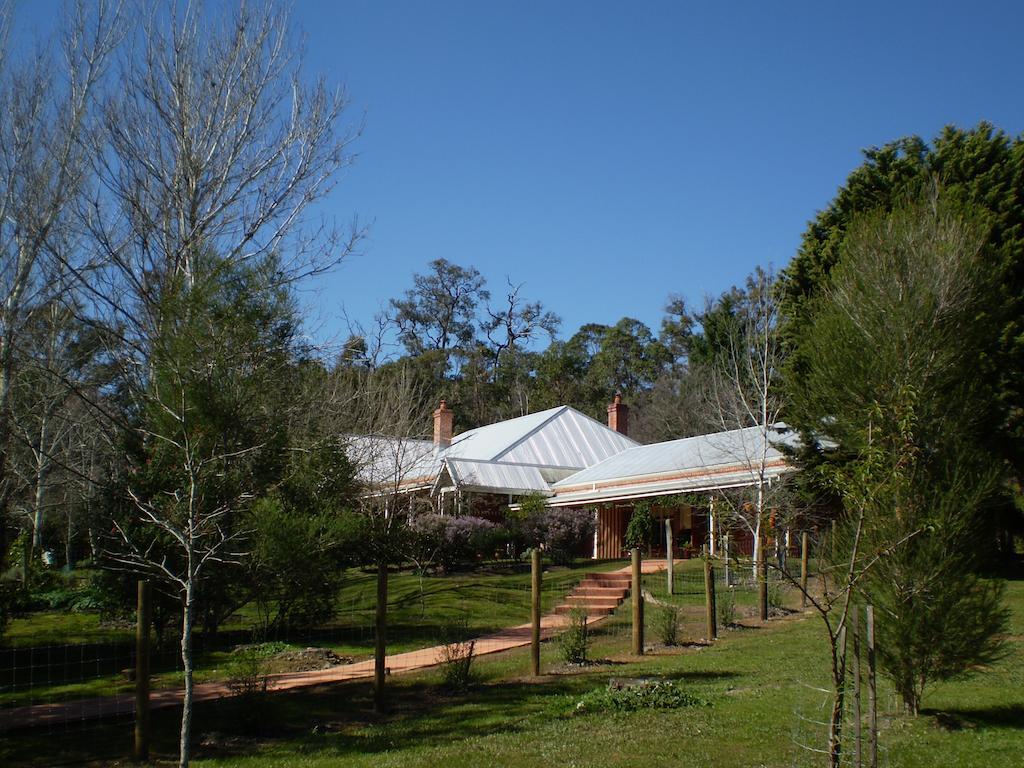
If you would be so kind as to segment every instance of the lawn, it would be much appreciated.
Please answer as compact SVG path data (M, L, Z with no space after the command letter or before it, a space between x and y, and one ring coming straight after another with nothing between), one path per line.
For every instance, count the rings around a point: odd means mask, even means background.
M96 614L48 611L13 620L0 646L0 706L18 706L127 692L133 687L122 671L132 666L134 629L129 625L103 625ZM530 621L530 576L528 568L502 566L478 571L421 577L411 572L394 573L389 580L389 652L396 653L432 646L454 626L477 635ZM352 569L338 598L338 615L332 623L314 630L285 634L281 639L297 647L318 646L360 661L373 654L376 574ZM225 679L234 645L253 640L254 609L245 607L225 623L220 638L206 643L201 632L196 633L197 654L195 678L197 682ZM622 568L622 562L596 563L581 560L571 567L547 566L542 597L543 610L551 609L587 572ZM153 657L154 688L181 686L180 663L174 638L170 638L163 651Z
M628 602L594 634L591 657L604 663L568 669L559 660L555 643L545 643L544 670L548 673L537 681L528 677L529 654L523 649L476 660L479 681L469 691L453 693L442 686L439 671L431 671L389 679L390 712L385 717L372 713L370 686L361 681L288 694L271 694L267 700L248 705L234 700L200 707L197 714L197 765L226 768L308 767L342 766L780 766L822 765L821 756L810 750L823 745L825 642L817 618L794 613L759 627L747 618L746 627L723 631L720 640L710 647L655 648L644 658L629 657ZM930 688L925 699L926 713L915 719L900 714L891 689L883 680L880 721L883 766L981 766L1024 765L1024 580L1009 583L1007 597L1013 614L1008 656L971 677ZM72 762L87 754L103 759L126 754L130 722L67 730L66 737L47 741L40 735L10 740L0 750L0 763L46 765L61 759ZM586 692L607 686L610 679L653 677L676 680L709 705L675 710L575 715L576 704ZM158 712L155 750L161 761L173 759L176 713ZM47 748L49 763L33 752Z

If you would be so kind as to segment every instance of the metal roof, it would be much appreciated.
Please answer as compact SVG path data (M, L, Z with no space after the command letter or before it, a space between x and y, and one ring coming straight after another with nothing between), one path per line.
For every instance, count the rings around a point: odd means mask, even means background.
M519 464L469 460L452 458L445 460L444 465L455 487L461 490L482 491L520 495L532 492L550 493L550 485L543 475L539 467Z
M531 464L543 466L581 469L592 465L638 443L568 406L554 408L471 430L455 436L450 447L442 452L443 457Z
M398 484L410 489L432 484L439 474L445 461L477 462L471 473L479 480L467 484L479 490L489 488L497 492L516 490L549 490L551 482L574 470L583 469L629 448L639 446L636 442L568 406L554 408L467 431L455 436L448 448L438 450L431 441L382 437L351 437L346 439L350 458L357 465L359 478L370 485ZM490 469L478 466L484 462L492 463ZM495 482L488 486L485 478Z
M791 470L778 446L798 446L797 434L780 424L764 433L758 426L631 448L554 484L555 498L551 502L559 505L593 501L748 485L755 483L763 460L766 477L776 477Z
M372 487L411 484L416 486L429 485L440 469L441 461L431 441L378 436L347 436L343 440L349 460L355 465L358 479Z

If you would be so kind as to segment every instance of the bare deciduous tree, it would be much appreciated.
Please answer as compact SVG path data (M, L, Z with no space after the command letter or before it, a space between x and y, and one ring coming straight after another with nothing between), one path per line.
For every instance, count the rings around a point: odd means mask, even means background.
M9 2L0 6L0 111L5 116L0 122L0 570L7 551L7 520L11 489L9 463L12 436L11 389L17 372L19 339L31 310L53 300L55 291L68 283L53 276L87 269L73 236L72 215L89 186L91 149L97 125L95 104L111 55L121 39L120 4L117 0L101 0L87 8L83 1L68 9L60 37L59 58L42 46L24 61L13 58L6 41L13 14Z
M762 581L761 615L766 619L764 534L779 485L771 470L772 441L778 439L776 427L780 420L783 401L778 381L781 362L781 345L778 333L778 306L774 273L758 268L748 279L741 303L729 313L724 324L725 348L718 351L706 365L706 397L708 422L715 430L726 431L751 428L756 429L756 439L729 441L728 450L737 454L732 458L747 469L752 483L741 492L723 494L716 498L718 510L747 529L754 541L753 559L754 575Z

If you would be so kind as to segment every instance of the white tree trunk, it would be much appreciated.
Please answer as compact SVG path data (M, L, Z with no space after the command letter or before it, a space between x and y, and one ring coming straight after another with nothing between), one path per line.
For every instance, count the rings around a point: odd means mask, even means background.
M184 673L184 686L183 709L181 724L179 748L179 768L188 768L190 760L190 749L193 683L193 667L192 638L194 599L194 578L189 578L186 583L182 617L181 645L181 656Z

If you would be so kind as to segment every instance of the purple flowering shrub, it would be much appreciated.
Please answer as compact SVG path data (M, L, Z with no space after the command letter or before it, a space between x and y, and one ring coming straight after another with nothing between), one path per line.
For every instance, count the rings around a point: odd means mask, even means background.
M576 510L564 508L548 508L535 518L534 527L539 540L544 544L545 550L554 563L567 564L576 556L582 553L588 541L592 539L594 528L593 513L585 510Z
M422 570L434 565L445 570L493 556L502 536L500 528L488 520L473 516L453 516L428 513L415 516L409 523L410 543L410 557Z

